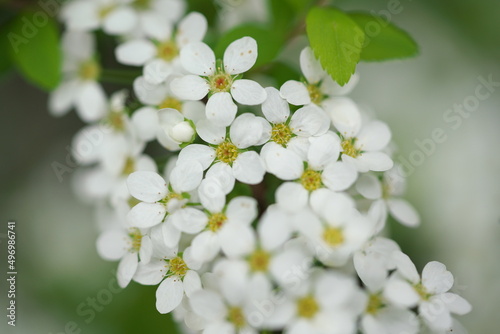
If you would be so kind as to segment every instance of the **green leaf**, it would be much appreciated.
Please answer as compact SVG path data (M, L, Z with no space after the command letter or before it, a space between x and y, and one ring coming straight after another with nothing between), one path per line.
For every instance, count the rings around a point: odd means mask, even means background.
M354 72L357 64L360 59L360 54L364 39L364 33L358 25L346 14L335 8L325 8L315 7L308 13L306 21L307 26L306 28L309 41L315 55L319 60L322 66L340 86L347 83Z
M7 35L10 53L12 59L26 79L36 85L44 89L49 90L53 89L58 85L61 75L61 52L60 48L58 27L54 19L45 16L46 20L41 22L35 18L33 12L23 12L12 22L10 31ZM39 17L39 12L37 12L35 17Z
M269 68L264 72L276 81L276 86L280 87L287 81L291 79L299 79L301 75L300 70L291 66L288 64L281 62L274 62L269 64Z
M284 0L286 1L281 0L281 1L286 2L298 13L304 12L310 7L314 0Z
M277 33L264 27L252 24L244 24L246 25L241 25L234 28L221 37L215 49L215 53L217 57L222 58L225 50L229 44L238 39L247 36L254 38L257 42L258 46L258 57L254 69L273 60L282 48L284 41Z
M368 61L381 61L385 60L412 57L418 54L418 46L411 36L407 33L381 17L366 13L351 13L350 16L359 26L365 33L365 39L361 55L361 60Z
M286 2L282 0L270 0L268 2L270 10L273 30L275 31L284 37L289 34L291 29L295 23L297 17L296 16L294 10L291 5Z

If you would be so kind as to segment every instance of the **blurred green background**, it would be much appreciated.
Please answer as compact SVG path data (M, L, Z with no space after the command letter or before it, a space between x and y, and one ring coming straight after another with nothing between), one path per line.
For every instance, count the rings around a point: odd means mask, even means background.
M497 333L500 323L497 314L500 298L500 265L497 257L500 252L500 96L496 91L474 110L455 131L443 119L443 114L456 103L461 103L474 92L479 83L478 78L492 76L494 81L500 81L500 21L496 18L500 12L500 2L492 0L464 1L401 0L402 12L392 17L392 21L410 33L420 45L421 53L416 59L379 63L363 63L358 66L361 82L351 95L357 101L374 110L379 117L390 125L401 156L407 158L418 148L414 141L428 139L435 128L444 128L447 138L410 176L407 197L418 209L422 217L422 227L411 230L391 224L393 236L421 269L426 262L433 260L443 261L455 275L459 292L473 304L473 312L459 319L471 333ZM48 115L47 94L32 86L12 70L0 77L0 145L1 149L0 180L0 220L3 227L9 219L17 222L18 279L17 284L17 325L14 329L5 324L5 259L0 260L2 270L0 283L2 316L0 333L71 333L77 328L83 333L101 334L156 333L176 333L169 316L159 315L155 308L154 288L131 284L125 291L109 294L109 285L114 283L115 264L105 262L98 257L94 246L96 235L93 211L75 198L68 173L60 183L50 166L53 161L64 163L73 134L84 125L73 112L59 120ZM381 11L387 7L387 1L377 0L337 1L338 6L344 9ZM235 2L234 12L250 6L254 11L243 11L249 20L257 18L265 20L265 10L261 1L244 0ZM195 0L199 8L213 13L213 4ZM0 235L1 257L5 256L6 235ZM235 18L230 13L221 26L230 25ZM10 10L24 3L16 0L7 5ZM4 57L7 51L4 46L0 51L0 57Z

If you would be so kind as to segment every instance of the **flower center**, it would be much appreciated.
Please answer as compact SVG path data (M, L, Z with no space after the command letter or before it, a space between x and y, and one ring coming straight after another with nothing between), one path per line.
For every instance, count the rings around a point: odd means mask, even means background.
M83 62L80 66L78 72L78 76L83 80L93 81L98 79L100 75L101 69L99 65L96 61L92 60L90 60Z
M385 306L381 297L380 294L371 294L369 297L367 305L365 312L369 314L374 315L382 308Z
M98 15L100 19L103 19L109 14L117 7L113 5L109 5L101 8L100 9L98 12Z
M162 101L159 105L159 109L169 108L174 109L180 112L181 112L182 108L182 102L179 100L173 97L167 97L166 99Z
M355 146L356 138L349 138L344 140L343 140L341 144L343 150L342 153L354 158L359 157L357 156L361 155L361 150L357 149Z
M125 162L122 172L123 173L121 174L126 176L134 172L135 170L135 160L129 157L128 157Z
M333 227L329 227L323 231L323 238L326 243L330 246L334 247L340 245L344 242L344 236L342 230L338 228Z
M245 326L246 322L244 314L241 308L239 307L230 307L228 311L228 321L232 323L237 328L241 328Z
M300 178L300 181L304 188L309 191L313 191L318 189L322 186L321 175L319 172L308 169L306 170L305 170Z
M284 146L288 143L292 136L292 132L288 125L284 124L285 123L281 123L279 124L275 124L272 128L271 136L271 140L280 145Z
M239 153L237 147L233 144L229 142L226 141L217 146L216 151L216 155L218 160L228 164L230 164L234 162L238 156Z
M314 297L310 296L309 296L302 298L297 301L297 311L299 316L305 318L313 318L319 310L319 306Z
M209 78L210 91L213 93L222 92L229 92L233 82L233 78L228 74L224 73L216 73L216 74L210 77Z
M213 232L215 232L219 230L224 224L227 219L226 215L222 213L215 213L210 216L208 223L208 228Z
M312 103L316 104L320 104L321 103L323 99L323 95L318 86L313 84L308 84L307 87L310 97Z
M129 230L129 234L128 234L131 240L131 244L130 251L133 252L139 252L141 245L142 237L143 237L138 228L132 228Z
M263 250L257 250L250 256L249 261L251 270L255 272L265 272L268 270L270 259L270 254Z
M166 197L159 201L160 203L167 204L170 200L174 199L178 200L182 200L183 199L182 195L177 193L171 192L166 196Z
M111 111L105 121L108 124L114 129L117 131L123 131L125 128L125 124L123 115L121 112Z
M413 286L415 290L422 299L423 300L428 301L431 296L431 295L423 285L422 283L418 283Z
M169 262L169 268L171 273L175 275L180 276L182 277L186 275L186 274L189 269L184 260L180 257L172 258Z
M179 50L177 44L173 41L170 40L165 42L161 43L157 46L157 53L158 57L168 62L172 61L172 60L178 56L179 52Z

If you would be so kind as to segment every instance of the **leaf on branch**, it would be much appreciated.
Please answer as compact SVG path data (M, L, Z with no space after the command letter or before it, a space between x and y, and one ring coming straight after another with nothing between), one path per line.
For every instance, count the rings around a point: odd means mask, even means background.
M306 28L309 41L315 55L319 60L322 66L341 87L346 84L351 76L355 71L356 65L359 61L364 39L364 32L348 15L335 8L325 8L315 7L308 13L306 21L307 26Z
M62 58L59 40L59 34L57 25L54 19L45 16L43 21L40 17L39 13L27 12L23 12L15 19L10 26L10 30L7 34L11 58L18 68L23 76L29 81L43 89L48 90L54 89L58 85L61 75L61 66Z
M382 61L387 60L412 57L418 55L418 46L414 40L410 35L382 17L366 13L349 13L350 17L354 20L365 33L365 39L361 55L361 60L366 61Z

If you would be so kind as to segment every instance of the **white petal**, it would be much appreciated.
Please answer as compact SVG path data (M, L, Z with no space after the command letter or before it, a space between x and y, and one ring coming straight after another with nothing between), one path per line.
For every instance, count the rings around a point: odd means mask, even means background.
M172 80L170 87L173 93L178 97L183 100L201 100L206 96L209 91L209 86L205 79L195 75L184 75L186 76Z
M359 77L358 73L354 73L351 77L348 83L343 86L341 86L330 77L332 76L326 76L321 83L320 89L325 95L336 96L341 96L349 94L355 87L359 81Z
M166 269L166 262L162 259L155 259L147 264L140 263L134 276L133 279L137 282L144 285L155 285L159 284L162 280L164 275L162 271Z
M290 182L286 182L279 186L275 193L276 201L282 208L286 208L290 211L297 211L303 209L307 205L309 196L307 191L300 183Z
M367 151L376 151L381 150L387 146L390 141L391 137L391 133L389 127L384 123L380 121L373 121L362 128L360 132L357 137L356 147L362 150Z
M197 209L187 207L183 209L177 211L170 215L169 222L173 224L176 228L183 232L190 234L194 234L198 233L207 225L208 219L205 213Z
M188 44L181 49L180 56L181 62L184 68L190 73L202 76L208 76L214 73L215 69L215 57L214 53L209 46L204 43L200 42L196 42Z
M190 298L190 304L194 312L206 319L212 321L222 320L226 314L226 308L220 294L216 293L215 291L209 290L199 290L193 294Z
M127 185L131 195L140 200L146 202L152 203L157 201L165 197L168 193L166 181L158 174L154 172L146 171L138 171L130 174L127 180Z
M210 147L205 145L195 144L191 144L182 149L179 154L178 161L179 165L182 162L194 160L199 162L202 166L205 171L208 168L215 158L215 153L214 149Z
M400 279L390 279L386 285L384 291L384 295L387 299L393 303L398 306L405 307L412 307L416 305L420 298L417 293L411 285L407 282Z
M306 47L301 51L300 58L300 65L302 72L309 83L313 84L317 83L322 79L325 74L319 62L316 58L313 51L310 47Z
M220 244L219 237L214 233L210 231L204 231L195 237L192 242L191 246L193 259L203 262L209 261L213 259L218 253L220 249Z
M382 195L382 187L381 183L375 175L371 174L363 174L358 180L356 184L356 190L363 196L368 199L374 200L379 199Z
M212 178L216 179L219 183L222 190L225 194L229 193L233 190L235 183L235 179L232 170L231 166L225 163L221 162L217 162L208 170L205 176L207 179Z
M237 117L231 125L230 130L230 136L232 143L236 145L239 149L244 149L257 144L257 140L260 139L263 130L261 120L253 114L249 113L245 113Z
M407 226L414 227L420 225L420 218L418 213L407 201L400 199L389 199L387 202L388 207L391 214L396 220Z
M234 103L230 94L226 92L220 92L211 96L208 100L206 106L206 116L209 120L218 125L223 126L229 126L233 121L237 112L237 107L235 103Z
M67 113L71 108L76 98L78 91L78 84L76 81L62 82L49 96L49 109L50 113L54 116L61 116Z
M160 229L164 244L167 248L172 249L177 249L179 242L181 234L180 230L175 227L170 221L170 217L169 217L167 222L164 223L160 225L161 229Z
M441 301L443 301L446 305L450 312L460 315L462 315L466 314L470 312L472 308L469 302L460 296L456 294L452 293L444 293L439 297Z
M398 270L400 274L414 284L418 283L420 281L420 277L414 264L408 256L400 251L395 251L392 255L393 259L395 262Z
M155 58L146 62L143 69L143 74L146 81L154 85L158 85L162 83L176 70L175 66L171 62L167 62L163 59L159 58Z
M244 196L240 196L232 199L228 204L226 211L226 215L229 220L235 221L249 225L257 216L257 201L253 198Z
M274 87L268 87L264 89L266 90L267 96L266 100L262 104L262 111L267 120L272 123L277 124L286 122L290 114L290 109L288 103L280 96L280 92Z
M144 65L146 62L154 57L156 53L156 48L153 43L148 40L138 39L136 40L132 40L118 46L115 50L115 54L118 62L128 65L139 66Z
M101 257L107 260L116 261L123 257L127 251L127 236L124 230L117 230L113 229L113 230L106 231L99 235L96 243L98 252Z
M248 254L254 249L255 245L255 236L253 231L251 227L240 223L227 222L221 229L219 233L220 241L222 250L227 257L234 258L238 258L244 255Z
M165 279L159 286L156 292L156 307L159 312L163 314L170 312L179 306L182 300L184 295L184 291L183 284L181 280L178 276L172 276Z
M326 187L334 191L343 191L347 189L355 182L357 177L357 173L356 169L352 166L343 162L337 162L331 163L326 166L322 174L322 180Z
M246 151L248 152L241 153L236 159L233 164L233 170L234 176L238 181L249 184L257 184L262 182L265 172L264 165L258 153L253 151Z
M101 85L95 82L86 82L80 89L76 97L76 109L78 114L84 122L92 122L100 119L104 116L108 106L107 101L106 95Z
M131 225L137 227L142 228L146 228L154 226L160 223L163 219L166 213L166 209L165 206L157 203L147 203L141 202L133 207L128 214L127 218Z
M223 62L226 73L231 74L239 74L248 71L255 63L257 59L257 43L253 38L249 37L243 37L231 43L227 48L224 53Z
M322 170L329 163L337 161L341 150L340 141L339 137L335 133L331 132L327 132L326 134L316 137L310 138L311 145L310 145L307 156L308 158L309 167L315 170Z
M195 292L201 289L201 281L200 277L197 272L193 270L189 270L186 274L183 281L184 285L184 290L187 296L189 297Z
M268 172L273 174L283 180L295 180L299 178L302 174L304 170L303 160L296 154L290 150L284 148L274 143L270 143L266 145L269 147L263 156L264 161Z
M449 329L452 325L452 319L450 313L446 308L442 306L442 303L438 300L432 298L428 301L424 302L419 305L419 314L431 329L438 331L444 331Z
M222 188L219 182L215 179L209 179L207 178L202 181L198 190L200 201L204 207L208 210L213 213L217 213L221 212L225 204L225 193Z
M142 13L142 20L141 24L144 34L151 39L159 41L165 41L170 39L172 32L173 28L170 21L163 19L165 18L153 12L149 12L145 11L147 12Z
M422 272L422 283L428 291L433 294L437 294L446 292L453 286L454 282L453 276L450 272L446 270L446 266L441 263L436 261L432 261L427 264L424 268Z
M137 16L133 9L129 7L123 6L114 10L105 17L103 24L103 29L107 34L116 35L122 35L126 33L131 31L137 23Z
M118 283L120 287L125 288L129 284L137 269L138 265L138 259L137 254L133 253L127 253L122 259L119 264L117 271L117 277Z
M382 152L363 152L357 159L362 163L366 165L369 170L376 171L386 171L392 168L394 164L391 158L386 154Z
M277 207L271 205L265 213L259 223L257 228L260 241L264 250L271 251L283 245L290 237L292 232L289 220L289 216Z
M263 87L255 81L251 80L243 79L238 80L234 81L231 87L231 94L236 101L241 104L246 105L255 105L262 104L266 100L267 94Z
M282 98L283 98L289 103L293 105L306 105L311 103L310 96L306 86L302 83L298 81L293 80L289 80L282 85L279 92Z
M330 121L327 115L321 108L311 105L299 109L293 114L291 119L290 126L294 134L305 137L322 135L326 133L330 127Z
M226 134L226 127L218 125L218 124L206 119L202 119L196 123L196 130L201 139L210 144L216 145L221 143L225 140Z
M184 46L190 43L202 41L206 33L207 29L207 21L204 15L197 12L191 12L183 18L181 22L177 25L176 39L178 46L182 48Z
M84 31L96 29L99 25L99 18L96 12L97 12L96 4L94 2L80 1L73 1L73 2L65 4L65 6L61 7L61 15L67 26L68 30L73 30L77 31L86 30Z
M137 131L136 132L137 134L142 140L149 141L155 138L156 132L159 122L157 110L153 108L149 107L144 107L135 111L131 119L132 123Z
M182 162L178 162L171 172L170 177L170 182L174 191L179 192L189 192L197 188L201 181L203 177L203 167L200 163L196 161L184 162L180 161Z
M134 80L133 87L135 93L140 101L145 104L154 105L158 105L167 97L169 89L167 84L154 84L148 81L142 75Z
M329 115L335 127L343 136L348 138L357 136L362 124L360 111L355 103L350 98L333 98L324 101L323 106L325 110Z
M151 238L148 236L143 236L141 240L141 246L139 252L140 261L146 264L150 262L153 251L153 246Z

